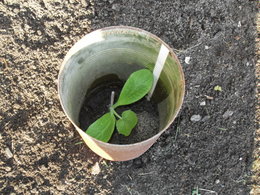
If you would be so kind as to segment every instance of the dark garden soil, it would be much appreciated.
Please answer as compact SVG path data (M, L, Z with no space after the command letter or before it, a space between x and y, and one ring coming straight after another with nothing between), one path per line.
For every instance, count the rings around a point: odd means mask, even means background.
M260 167L259 164L254 163L253 151L259 145L254 145L254 136L258 126L255 122L256 96L256 84L255 67L257 61L255 40L257 36L256 25L257 1L249 0L164 0L160 1L144 0L94 0L87 1L72 0L66 1L28 0L0 0L0 162L0 194L114 194L125 195L130 194L191 195L193 189L197 187L202 195L211 195L210 190L222 195L241 195L256 194L260 184L259 178L255 177L252 167ZM59 68L66 53L72 45L84 35L96 29L113 25L127 25L141 28L158 36L172 47L180 59L184 70L186 82L186 92L184 104L174 123L146 153L137 159L124 162L110 162L99 157L83 144L77 144L81 139L62 111L57 94L57 79ZM213 90L216 85L221 86L222 91Z

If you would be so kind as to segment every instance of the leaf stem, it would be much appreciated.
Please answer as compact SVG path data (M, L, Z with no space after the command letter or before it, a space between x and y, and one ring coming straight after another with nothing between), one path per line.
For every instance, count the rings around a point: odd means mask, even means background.
M112 90L111 95L110 108L110 112L120 119L123 118L113 109L115 109L115 105L117 104L113 105L114 104L114 100L115 92L113 91Z
M111 93L111 98L110 107L112 107L114 103L114 99L115 93L113 90Z
M111 110L115 115L117 117L120 119L122 119L122 118L111 106Z

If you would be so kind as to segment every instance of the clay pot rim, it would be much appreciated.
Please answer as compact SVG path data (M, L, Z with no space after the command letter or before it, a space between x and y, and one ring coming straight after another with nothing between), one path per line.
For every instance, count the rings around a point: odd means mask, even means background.
M180 110L183 103L185 92L185 82L183 70L180 62L176 55L169 45L165 43L165 42L155 35L145 30L139 28L128 26L121 25L119 26L110 26L95 30L85 35L80 39L76 42L74 44L67 53L61 65L58 76L58 97L60 101L60 103L65 114L69 120L74 126L79 131L80 130L84 132L89 138L94 140L94 141L104 145L107 146L116 148L120 147L135 146L146 144L144 143L155 142L152 140L156 140L160 135L161 134L166 131L173 122L178 114ZM92 33L108 31L113 30L119 30L117 29L130 30L140 32L149 36L165 46L166 46L169 51L169 55L171 55L176 61L179 69L179 73L181 74L183 90L182 89L181 100L180 105L172 119L165 128L153 136L145 140L131 144L115 144L103 142L92 137L85 133L85 131L81 129L78 125L76 125L68 115L61 100L60 91L61 91L60 86L62 82L61 81L60 77L65 65L67 61L71 56L79 51L82 47L78 50L76 51L72 51L72 48L85 37Z

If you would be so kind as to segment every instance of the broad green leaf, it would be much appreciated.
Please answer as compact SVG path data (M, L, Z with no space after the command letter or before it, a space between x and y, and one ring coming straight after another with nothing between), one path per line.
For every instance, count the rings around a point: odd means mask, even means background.
M133 128L136 126L138 119L136 115L133 111L129 110L122 112L122 118L118 120L117 119L116 126L119 133L125 135L125 136L129 136Z
M102 116L102 117L97 120L92 124L90 125L86 131L86 133L94 138L98 139L99 140L104 142L108 142L110 139L113 133L115 126L115 120L116 122L115 116L111 113L107 113Z
M123 87L118 100L116 104L114 104L113 108L116 108L117 106L126 105L133 103L139 100L147 94L150 90L152 86L153 82L153 76L152 72L147 69L141 69L131 74L130 76Z

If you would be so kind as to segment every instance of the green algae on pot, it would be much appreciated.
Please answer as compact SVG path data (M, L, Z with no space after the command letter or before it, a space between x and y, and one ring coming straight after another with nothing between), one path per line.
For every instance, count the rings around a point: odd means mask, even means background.
M171 124L179 111L183 101L184 91L184 78L181 66L177 58L169 46L154 35L140 29L129 27L119 26L117 27L109 27L95 31L85 36L73 46L66 56L62 65L59 75L59 82L58 87L60 100L64 111L86 143L94 152L106 159L120 161L129 160L138 157L151 147L159 137ZM159 127L157 133L151 137L143 141L132 144L125 144L121 145L102 142L86 134L85 129L81 129L79 123L79 113L84 101L85 95L96 80L107 75L115 75L121 80L125 81L131 73L140 69L145 68L153 71L162 45L166 47L169 51L161 73L159 79L161 86L157 85L153 94L152 99L157 97L159 117ZM161 94L162 86L164 95Z

